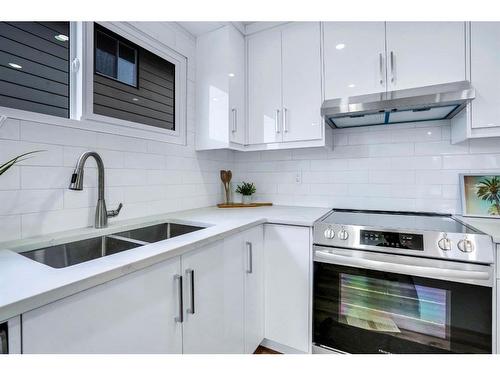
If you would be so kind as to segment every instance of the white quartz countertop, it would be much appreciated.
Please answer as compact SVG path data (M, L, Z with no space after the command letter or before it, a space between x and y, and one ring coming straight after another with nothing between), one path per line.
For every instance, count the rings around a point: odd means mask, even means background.
M500 244L500 218L479 218L469 217L457 216L458 219L464 223L486 234L490 235L495 243Z
M213 207L197 209L122 221L111 221L108 228L102 229L86 228L15 241L0 243L0 321L44 305L57 300L159 262L182 254L253 226L265 223L305 226L312 226L314 222L330 210L325 208L296 207L286 206L233 209L220 209ZM64 268L56 269L34 261L18 254L20 252L99 236L156 224L169 221L204 226L208 228L180 236Z

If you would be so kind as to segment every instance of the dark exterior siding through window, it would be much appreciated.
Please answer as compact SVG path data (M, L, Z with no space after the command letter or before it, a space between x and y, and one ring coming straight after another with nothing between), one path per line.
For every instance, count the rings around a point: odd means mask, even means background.
M69 62L70 26L69 22L0 22L0 106L35 112L62 117L69 117Z
M95 23L94 26L94 113L101 115L175 131L175 65Z

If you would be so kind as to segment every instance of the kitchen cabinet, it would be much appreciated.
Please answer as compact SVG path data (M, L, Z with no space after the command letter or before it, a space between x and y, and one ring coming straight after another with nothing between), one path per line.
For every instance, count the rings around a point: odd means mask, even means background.
M450 82L466 80L465 31L465 22L324 22L325 98L331 99L419 87Z
M307 142L299 144L306 147L319 144L308 144L307 141L322 141L324 136L324 126L320 114L322 98L321 73L321 43L320 22L294 22L249 36L247 40L248 65L248 142L250 146L272 144L274 148L283 148L297 146L296 142Z
M253 353L260 344L264 338L264 250L263 225L244 231L243 238L243 244L245 251L245 349L244 351L247 355Z
M185 277L184 286L185 315L183 331L183 343L184 353L253 353L261 342L264 334L263 317L263 227L258 226L182 256L182 265Z
M20 316L16 316L11 318L6 321L0 321L0 354L21 354L21 321Z
M465 31L465 22L386 22L386 36L387 54L386 58L388 91L412 88L466 80Z
M324 29L325 88L325 99L332 99L381 92L386 90L385 45L385 22L324 22Z
M185 279L184 284L185 318L183 326L183 343L184 353L191 354L230 353L244 353L244 257L239 236L233 236L221 242L217 242L182 256L182 263Z
M180 274L180 258L176 257L124 276L25 313L22 316L23 353L85 354L92 353L182 353L182 324L175 319L179 314L179 289L175 276Z
M310 312L311 290L311 237L310 228L306 227L275 225L266 223L264 232L265 306L265 338L273 342L293 349L299 352L310 352L311 338L310 328L311 324Z
M282 138L281 131L281 29L271 29L248 38L248 124L249 144L255 144L281 142Z
M476 91L476 98L472 101L471 116L471 129L492 128L496 128L500 137L500 99L498 95L500 88L500 55L498 52L500 49L500 23L496 22L472 22L470 26L470 60L471 58L470 70L471 82Z
M468 75L475 92L475 99L467 105L466 109L452 119L451 143L458 143L470 138L500 137L500 100L497 95L500 88L500 57L498 53L500 46L500 24L496 22L469 22L467 26L468 48L467 52L470 63L468 69Z
M245 142L245 43L244 37L233 25L229 24L214 31L202 35L197 38L196 59L196 150L227 148L238 149L238 145L242 146Z

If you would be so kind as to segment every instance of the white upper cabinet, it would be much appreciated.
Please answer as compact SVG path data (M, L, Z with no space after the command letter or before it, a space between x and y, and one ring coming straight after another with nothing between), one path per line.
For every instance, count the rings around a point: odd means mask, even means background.
M500 23L496 22L472 22L470 35L471 43L471 81L473 86L476 90L476 97L472 103L472 128L483 128L500 127L500 84Z
M272 29L252 36L248 40L248 138L249 144L257 144L277 142L282 142L281 125L281 109L282 105L281 96L281 29Z
M466 80L465 55L465 22L386 22L387 57L387 79L389 91Z
M323 133L320 109L322 101L321 92L321 51L320 24L316 22L297 22L285 27L282 32L282 86L283 90L282 97L283 104L282 109L283 141L301 141L321 138Z
M319 22L295 22L257 33L248 37L247 47L248 59L248 145L275 148L318 146L324 145L324 126L320 114L322 100L321 87L321 35ZM311 141L316 144L306 143Z
M245 43L243 35L231 25L227 25L214 31L199 36L197 40L196 55L196 146L197 150L225 148L236 148L245 142L245 119L244 96L245 90L244 81Z
M382 92L386 90L385 29L384 22L324 22L324 29L325 90L325 99L333 99L365 94Z

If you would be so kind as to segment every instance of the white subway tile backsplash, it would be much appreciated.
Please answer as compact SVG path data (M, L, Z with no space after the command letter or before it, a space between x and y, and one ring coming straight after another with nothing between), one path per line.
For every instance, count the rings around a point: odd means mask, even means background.
M446 120L415 123L347 129L327 129L333 137L333 149L321 148L292 150L292 160L310 161L301 165L302 184L269 180L275 165L261 160L267 160L266 151L252 154L260 156L250 158L248 154L236 153L235 163L237 178L260 183L277 183L277 194L263 194L260 198L290 205L306 205L345 208L434 211L454 213L460 212L459 173L500 171L500 142L496 139L478 139L468 142L455 145L450 145L450 122Z
M8 119L3 122L3 124L0 124L0 139L9 139L18 140L20 137L20 121L21 120L8 118Z
M0 216L0 242L4 242L13 240L21 238L21 215L11 215L9 216Z
M20 139L25 141L61 145L87 147L96 147L97 137L97 133L64 126L52 125L28 121L21 121L20 132Z

